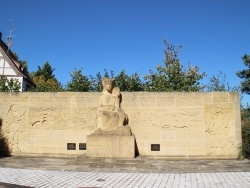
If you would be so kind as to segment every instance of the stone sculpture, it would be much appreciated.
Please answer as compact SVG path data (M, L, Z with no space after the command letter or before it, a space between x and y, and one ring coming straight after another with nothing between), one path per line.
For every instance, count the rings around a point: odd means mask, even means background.
M135 154L135 140L134 135L131 134L131 130L128 124L128 116L124 112L121 106L121 101L122 97L120 93L120 89L118 87L114 87L115 81L114 79L103 78L102 81L103 86L103 90L101 95L99 99L99 106L97 109L97 130L92 134L87 136L87 146L86 157L93 157L124 158L134 158Z
M104 78L102 79L103 89L102 94L99 99L99 106L97 110L97 130L93 133L95 134L99 134L120 135L131 135L130 127L128 125L128 118L127 114L125 114L121 107L121 97L120 90L118 87L114 87L115 79Z

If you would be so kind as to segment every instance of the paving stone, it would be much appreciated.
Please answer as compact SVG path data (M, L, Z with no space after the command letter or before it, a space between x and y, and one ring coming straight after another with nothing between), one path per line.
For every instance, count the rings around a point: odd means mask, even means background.
M134 159L115 159L93 158L87 158L83 156L68 158L31 157L29 156L15 156L7 158L0 158L0 183L0 187L50 187L108 187L196 187L250 187L250 160L192 160L178 161L158 159L153 159L142 157Z

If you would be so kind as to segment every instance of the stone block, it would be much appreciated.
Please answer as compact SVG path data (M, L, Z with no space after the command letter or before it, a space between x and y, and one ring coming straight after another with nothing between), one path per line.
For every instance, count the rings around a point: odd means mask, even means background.
M116 158L134 158L135 156L135 140L133 134L132 136L116 135L90 135L88 136L87 137L87 147L86 156L89 157L97 157Z
M175 140L188 140L188 131L176 131L175 134Z
M204 104L204 99L202 98L192 98L188 100L187 101L187 97L178 97L180 98L176 99L176 106L203 106Z
M145 140L150 141L155 140L153 141L158 140L162 139L161 138L160 135L161 137L161 133L159 132L157 132L152 129L152 131L150 132L143 132L145 131L141 132L138 132L134 133L136 138L136 139L141 140Z
M229 99L229 95L228 97L229 93L227 92L213 92L213 103L228 103Z
M173 97L157 97L157 106L175 106L175 98Z
M161 140L171 141L175 140L175 131L171 130L167 131L162 131L161 134Z
M204 156L205 154L205 149L193 148L188 148L188 156Z

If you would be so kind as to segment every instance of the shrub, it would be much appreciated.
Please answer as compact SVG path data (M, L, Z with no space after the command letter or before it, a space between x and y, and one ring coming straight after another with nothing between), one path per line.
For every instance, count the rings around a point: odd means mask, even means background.
M241 111L242 131L242 153L243 157L248 158L250 157L250 108L248 105L248 107L244 109Z

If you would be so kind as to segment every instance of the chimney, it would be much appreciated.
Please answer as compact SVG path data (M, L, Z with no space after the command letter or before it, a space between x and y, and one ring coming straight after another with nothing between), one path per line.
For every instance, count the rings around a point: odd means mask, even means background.
M0 31L0 41L2 38L2 33Z

